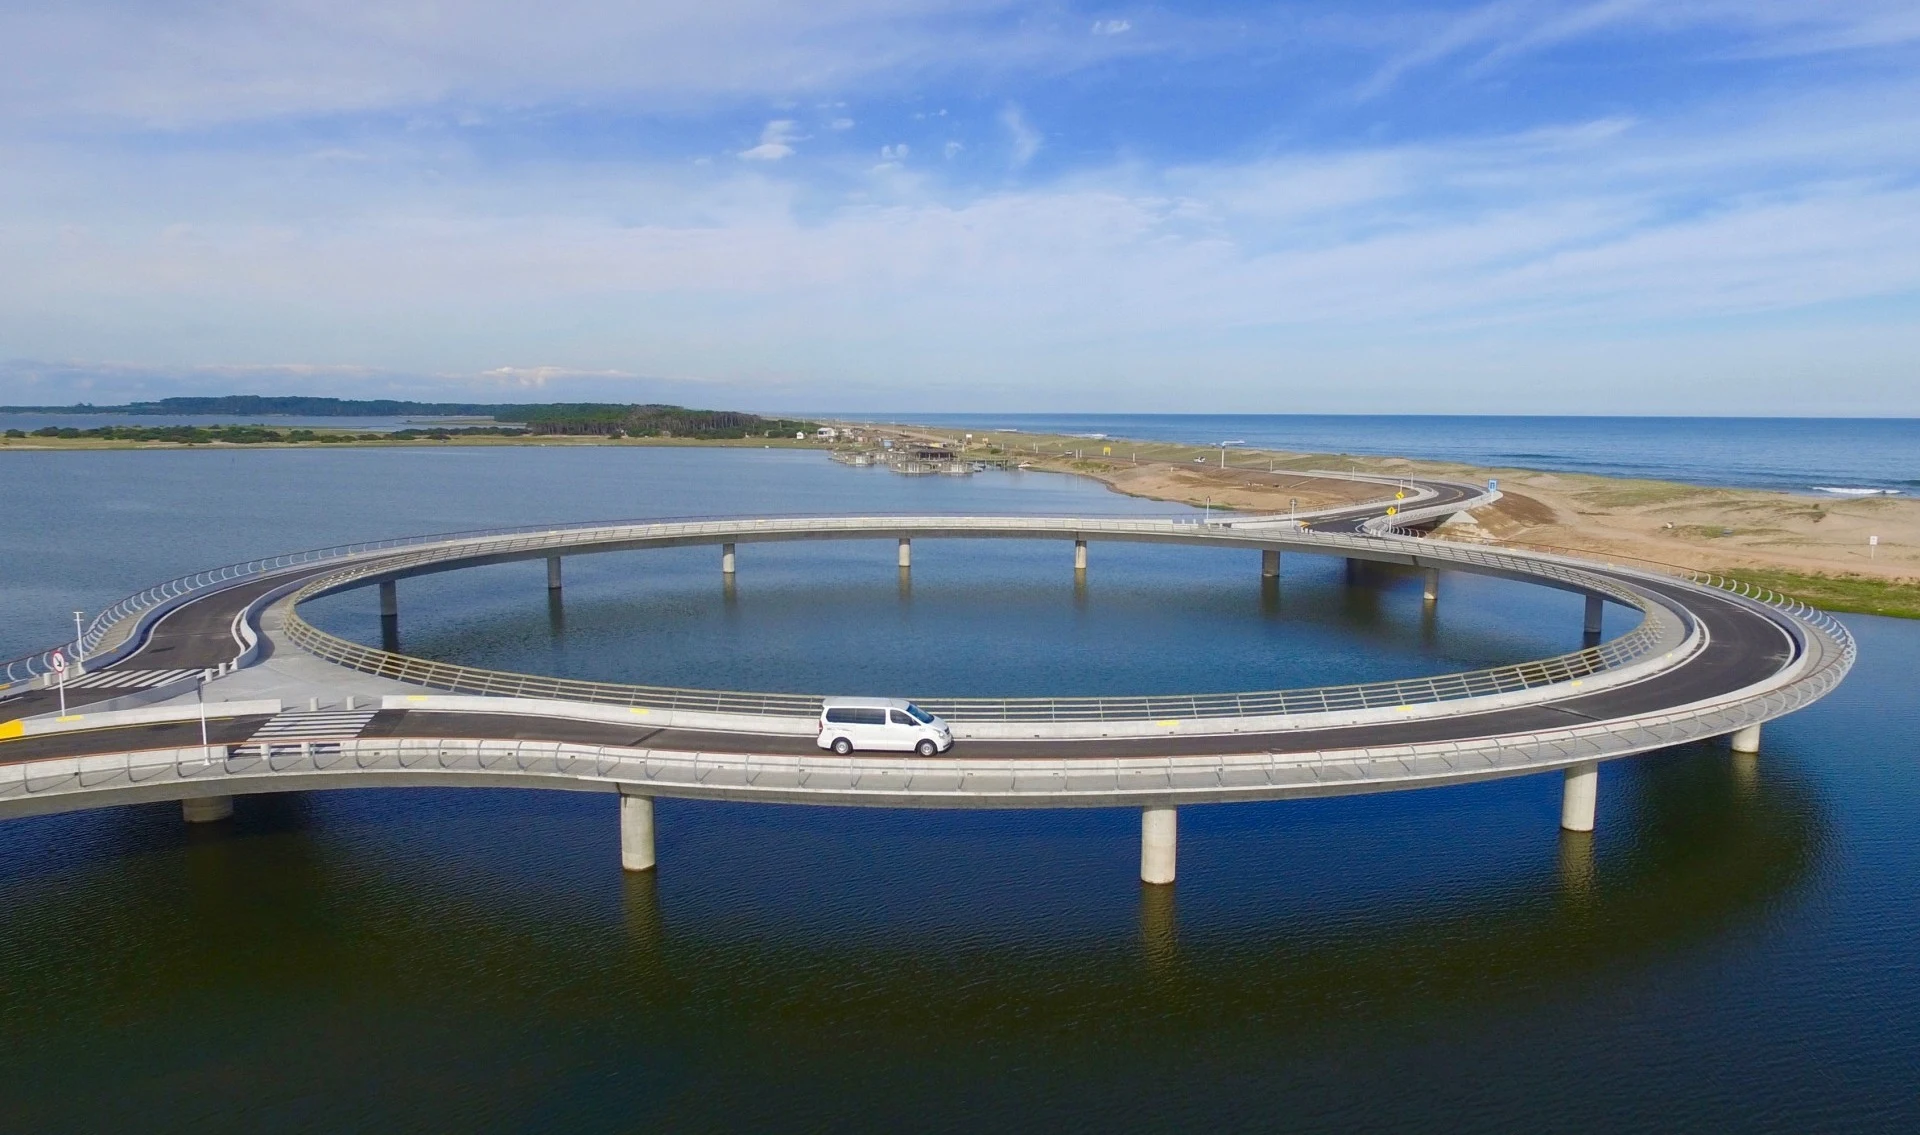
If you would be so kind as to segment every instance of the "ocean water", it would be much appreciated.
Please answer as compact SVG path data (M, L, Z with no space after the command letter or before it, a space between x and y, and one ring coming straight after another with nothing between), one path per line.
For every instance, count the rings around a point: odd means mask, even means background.
M1920 1120L1920 708L1911 696L1920 624L1850 616L1862 662L1834 696L1768 727L1758 767L1745 770L1714 745L1687 746L1603 768L1599 829L1590 841L1557 833L1557 776L1374 797L1183 809L1179 883L1169 892L1139 886L1134 811L935 812L660 802L658 872L619 872L614 801L599 795L505 790L366 790L242 798L233 823L190 831L166 804L0 822L0 1131L1287 1130L1912 1131ZM1262 606L1253 562L1097 546L1084 594L1072 588L1059 545L923 542L905 595L885 545L744 546L731 600L709 559L611 555L571 559L557 627L536 564L404 581L401 628L412 649L522 663L618 656L624 675L838 685L857 640L917 681L992 688L1077 682L1247 684L1322 671L1355 678L1554 649L1576 616L1448 576L1430 626L1397 580L1369 597L1321 581L1309 557L1289 557L1278 611ZM760 511L1164 510L1052 475L904 479L785 450L409 450L0 454L0 628L22 650L58 631L69 610L196 566L354 538L548 520ZM325 617L365 628L350 594Z
M1920 492L1920 419L1260 415L930 414L902 420L1000 430L1091 435L1209 445L1231 440L1250 446L1306 452L1427 458L1484 466L1654 479L1721 487L1759 488L1813 494L1819 486Z

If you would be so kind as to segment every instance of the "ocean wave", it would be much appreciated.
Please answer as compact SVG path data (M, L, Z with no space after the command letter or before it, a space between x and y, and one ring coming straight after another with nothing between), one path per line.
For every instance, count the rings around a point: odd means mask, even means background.
M1902 490L1894 488L1870 488L1823 486L1818 485L1810 487L1815 491L1850 497L1861 497L1879 495L1900 495Z

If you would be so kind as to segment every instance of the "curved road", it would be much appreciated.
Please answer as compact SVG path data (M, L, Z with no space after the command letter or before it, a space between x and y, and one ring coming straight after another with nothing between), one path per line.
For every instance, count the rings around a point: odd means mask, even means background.
M1468 698L1442 712L1389 721L1206 735L1171 733L1149 737L968 740L940 758L886 757L924 771L1004 763L1016 772L1023 762L1088 763L1166 759L1165 800L1263 798L1326 791L1325 786L1268 783L1236 796L1225 787L1229 759L1251 753L1274 758L1333 754L1360 768L1384 749L1404 747L1404 779L1374 777L1350 790L1377 790L1561 768L1750 726L1824 694L1851 663L1851 641L1796 614L1711 588L1598 565L1581 565L1690 613L1706 638L1701 649L1647 677L1581 692L1569 686L1551 701L1481 708ZM615 754L715 754L734 759L827 763L809 736L678 728L527 713L389 708L354 726L358 743L528 742ZM229 663L243 648L233 635L237 616L353 562L337 559L303 566L196 597L155 621L137 645L104 673L161 675ZM0 766L191 749L201 742L199 721L176 721L20 737L0 743ZM208 740L215 746L238 746L227 757L264 751L255 733L270 719L258 715L209 721ZM1415 516L1473 500L1477 489L1443 482L1421 482L1433 496L1413 503ZM48 714L57 709L54 691L41 690L0 702L0 720ZM1596 726L1642 721L1680 726L1622 739L1609 734L1604 745L1578 740ZM1315 531L1355 531L1382 511L1376 504L1313 520ZM68 705L76 710L124 695L128 689L85 684L68 691ZM1174 785L1183 769L1222 769L1217 790L1189 792ZM702 777L696 756L692 781L647 789L650 794L725 795ZM264 773L236 787L191 785L177 794L277 790ZM817 793L828 802L884 802L856 784ZM1504 750L1530 753L1521 764L1491 759L1456 767L1455 756ZM463 561L424 565L388 552L365 560L395 559L396 574L447 569ZM54 801L0 796L0 815L47 809ZM126 784L97 778L101 803L134 793L130 772ZM1414 768L1424 756L1438 754L1447 766L1438 777ZM1053 802L1117 804L1133 798L1116 793ZM302 787L356 768L322 769L315 763ZM1403 559L1418 542L1384 541L1379 546ZM300 734L275 734L273 749L299 749ZM1045 804L1053 797L1008 795L979 799ZM75 788L67 807L89 807L89 789ZM810 798L805 773L800 780L783 798ZM1820 672L1797 697L1791 687L1811 668ZM373 773L338 783L382 783ZM147 782L142 799L170 789ZM628 789L603 777L590 787ZM426 782L415 768L400 783ZM1256 527L1239 536L1258 547ZM520 549L517 558L548 554Z

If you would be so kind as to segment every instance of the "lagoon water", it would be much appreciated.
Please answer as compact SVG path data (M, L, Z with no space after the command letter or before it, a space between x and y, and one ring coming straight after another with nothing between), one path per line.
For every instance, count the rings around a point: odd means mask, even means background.
M1742 774L1722 749L1698 745L1607 766L1592 843L1557 834L1558 780L1549 776L1382 797L1184 809L1179 882L1170 897L1137 884L1138 815L1127 810L943 813L661 802L658 878L618 872L614 802L600 795L484 790L353 791L244 798L231 825L189 832L169 804L0 823L0 1130L1301 1130L1912 1130L1920 1120L1920 719L1920 624L1852 616L1862 662L1836 694L1769 728L1756 775ZM560 611L550 610L536 563L403 582L402 635L408 649L466 661L633 680L777 688L1031 694L1253 688L1453 669L1565 649L1577 638L1577 600L1451 575L1430 619L1408 579L1351 593L1326 565L1290 555L1280 598L1262 597L1251 558L1096 544L1087 588L1075 591L1062 545L926 542L903 590L889 544L743 545L737 591L724 593L710 550L574 558ZM1000 511L1154 514L1171 509L1051 475L901 478L790 451L382 450L0 454L0 650L17 654L58 638L71 613L188 569L348 539L554 520L760 512ZM317 603L315 615L346 634L374 632L366 594Z

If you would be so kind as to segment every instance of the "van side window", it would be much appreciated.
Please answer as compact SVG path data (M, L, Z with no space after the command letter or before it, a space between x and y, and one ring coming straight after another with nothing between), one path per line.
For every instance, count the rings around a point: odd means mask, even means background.
M883 725L887 722L886 710L878 708L846 707L827 708L826 719L829 723L840 724Z
M917 724L913 718L904 711L898 709L890 711L891 723L895 725L913 726Z

